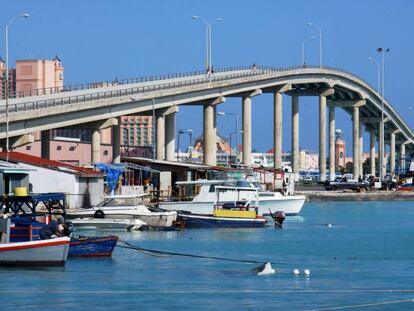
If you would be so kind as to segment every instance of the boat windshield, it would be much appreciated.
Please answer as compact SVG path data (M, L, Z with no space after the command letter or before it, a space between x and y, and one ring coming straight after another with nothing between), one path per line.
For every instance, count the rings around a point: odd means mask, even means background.
M238 180L236 186L239 187L243 187L257 189L261 191L263 190L260 184L257 182L245 180Z
M124 206L135 206L139 203L137 198L133 197L129 198L108 198L103 201L96 206L101 207L105 207Z

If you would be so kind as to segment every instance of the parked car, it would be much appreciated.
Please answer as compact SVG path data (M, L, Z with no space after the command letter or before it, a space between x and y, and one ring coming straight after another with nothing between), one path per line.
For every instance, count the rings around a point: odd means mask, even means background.
M371 186L369 182L365 181L361 181L350 179L349 180L349 176L344 176L342 177L338 177L333 181L325 181L324 186L326 190L337 190L342 189L359 190L363 189L367 190L371 188Z

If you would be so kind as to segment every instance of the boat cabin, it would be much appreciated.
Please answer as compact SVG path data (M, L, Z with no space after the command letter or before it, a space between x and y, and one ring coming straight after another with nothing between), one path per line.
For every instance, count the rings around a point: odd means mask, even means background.
M258 214L259 198L257 189L243 187L215 186L216 197L216 201L214 207L213 215L217 217L223 217L246 218L256 218ZM229 191L237 192L237 200L233 201L222 201L222 194ZM255 192L255 199L253 203L252 200L241 200L240 192L249 191Z

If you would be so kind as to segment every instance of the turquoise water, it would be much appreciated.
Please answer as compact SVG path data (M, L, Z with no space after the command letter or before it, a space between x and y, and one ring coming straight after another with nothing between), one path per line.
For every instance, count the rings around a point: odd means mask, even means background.
M275 262L276 275L261 278L250 270L257 265L180 257L156 257L143 254L133 250L117 248L111 259L69 259L65 268L27 269L1 268L0 310L36 310L40 309L91 310L97 309L114 310L285 310L304 310L346 307L367 310L414 310L414 252L413 248L414 232L414 202L326 202L306 204L300 216L288 218L282 231L271 227L256 229L191 229L175 232L145 232L121 233L120 238L147 248L206 255ZM293 268L312 270L310 276L292 276Z

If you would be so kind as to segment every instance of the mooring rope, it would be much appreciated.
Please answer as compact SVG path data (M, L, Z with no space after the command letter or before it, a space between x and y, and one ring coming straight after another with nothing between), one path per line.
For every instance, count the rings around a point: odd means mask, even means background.
M157 256L164 255L178 256L196 258L217 260L234 262L249 263L259 264L263 264L270 261L262 261L250 260L230 258L223 257L209 256L200 255L184 253L173 252L157 250L144 248L122 240L117 241L126 244L122 245L117 244L117 247L136 250L144 253L148 255L153 255ZM286 264L281 262L270 262L273 264Z
M310 309L307 311L321 311L336 310L340 310L358 308L376 306L386 305L397 304L401 303L414 302L414 299L405 299L403 300L396 300L388 301L376 302L360 304L348 305L333 307L329 307L317 309Z

